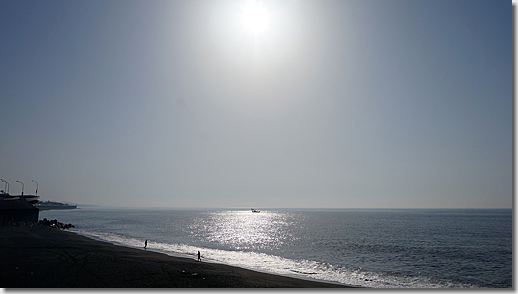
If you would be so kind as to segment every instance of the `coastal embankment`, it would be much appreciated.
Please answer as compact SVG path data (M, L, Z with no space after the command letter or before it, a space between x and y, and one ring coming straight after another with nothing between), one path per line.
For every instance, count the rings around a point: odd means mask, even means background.
M329 288L346 287L348 286L300 279L264 273L217 263L198 262L194 259L175 257L155 252L115 245L91 239L74 233L52 228L37 226L2 226L0 230L0 266L3 270L0 279L0 288Z

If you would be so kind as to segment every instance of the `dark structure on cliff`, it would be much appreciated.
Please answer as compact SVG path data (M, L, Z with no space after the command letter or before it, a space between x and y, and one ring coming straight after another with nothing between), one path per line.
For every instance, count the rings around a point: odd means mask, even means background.
M24 199L17 199L13 200L6 200L0 201L0 225L7 225L13 223L18 223L22 222L29 223L37 223L39 215L39 209L34 206Z

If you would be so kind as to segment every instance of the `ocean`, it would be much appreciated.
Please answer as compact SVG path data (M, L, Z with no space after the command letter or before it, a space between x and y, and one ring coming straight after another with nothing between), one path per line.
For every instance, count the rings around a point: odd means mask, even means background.
M122 209L84 207L80 209L41 211L40 218L55 219L61 222L74 224L72 231L92 238L130 247L143 248L145 240L149 241L146 249L177 256L195 258L200 250L203 262L217 262L264 272L308 279L314 279L357 286L379 288L512 288L512 209L343 209L339 210L287 209L262 210L258 214L245 209L187 210L158 208L148 209Z

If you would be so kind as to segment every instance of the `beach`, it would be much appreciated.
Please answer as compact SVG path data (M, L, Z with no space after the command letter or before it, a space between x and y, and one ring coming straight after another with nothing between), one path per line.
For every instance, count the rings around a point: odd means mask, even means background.
M201 262L188 258L175 257L147 250L119 246L91 239L74 233L53 228L34 226L2 226L0 230L0 267L2 271L0 282L0 288L338 288L343 288L347 286L264 273L217 263Z

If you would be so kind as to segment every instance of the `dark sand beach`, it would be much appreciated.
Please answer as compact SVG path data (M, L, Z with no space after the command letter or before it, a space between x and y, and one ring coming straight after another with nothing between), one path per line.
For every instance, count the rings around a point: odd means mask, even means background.
M0 282L0 288L334 288L347 286L300 279L264 273L216 263L198 262L194 259L174 257L165 254L120 246L91 239L74 233L46 227L27 227L5 226L0 228L0 267L2 271Z

